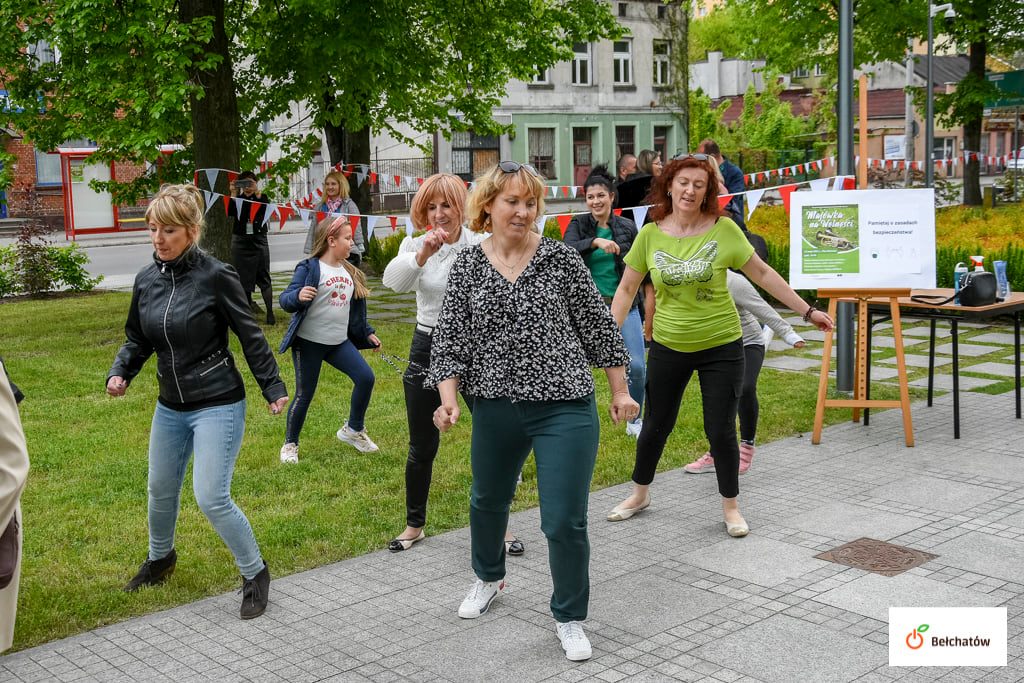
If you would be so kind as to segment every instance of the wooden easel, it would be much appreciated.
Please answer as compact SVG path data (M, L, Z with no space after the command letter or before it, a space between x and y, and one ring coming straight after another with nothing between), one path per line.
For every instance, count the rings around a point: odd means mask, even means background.
M829 299L828 314L835 321L837 304L840 299L854 299L857 303L856 375L853 399L826 399L834 330L825 334L821 371L812 438L812 444L820 444L825 408L853 408L853 422L860 422L860 409L873 407L902 408L906 447L914 446L911 412L898 299L910 296L910 288L892 289L819 289L819 297ZM895 342L900 398L896 400L868 399L867 367L870 359L868 316L869 299L888 299Z

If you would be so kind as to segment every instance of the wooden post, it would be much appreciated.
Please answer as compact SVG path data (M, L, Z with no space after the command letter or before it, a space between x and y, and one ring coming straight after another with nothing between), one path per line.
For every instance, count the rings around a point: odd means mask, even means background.
M868 93L868 84L866 74L861 74L859 81L859 154L858 173L860 177L859 185L860 189L868 189L867 169L868 149L868 111L867 107Z
M859 421L861 408L880 407L901 408L902 412L906 447L914 446L909 397L898 298L910 296L910 288L894 289L823 289L818 291L819 297L829 299L828 313L834 320L839 299L855 299L858 307L858 317L856 351L856 372L853 399L827 399L827 390L834 330L825 335L812 439L813 444L820 444L825 408L852 408L853 421ZM871 350L868 346L868 299L888 299L894 334L900 396L899 400L868 399L867 369Z

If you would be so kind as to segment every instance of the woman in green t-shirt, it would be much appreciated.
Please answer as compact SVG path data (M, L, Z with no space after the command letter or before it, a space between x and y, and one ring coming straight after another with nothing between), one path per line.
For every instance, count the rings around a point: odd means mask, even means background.
M744 357L739 316L727 288L726 273L729 268L740 270L754 283L825 332L834 324L826 313L806 304L779 274L758 257L738 226L730 219L721 216L715 171L707 155L690 153L673 159L652 186L650 220L640 231L625 259L626 268L613 299L612 314L621 325L644 276L650 274L656 294L653 336L648 356L646 412L637 447L633 493L608 514L609 521L624 521L650 505L649 488L668 436L674 428L685 389L694 372L698 375L703 402L704 428L715 464L727 532L733 537L744 537L750 530L738 507L739 452L735 424L743 377Z

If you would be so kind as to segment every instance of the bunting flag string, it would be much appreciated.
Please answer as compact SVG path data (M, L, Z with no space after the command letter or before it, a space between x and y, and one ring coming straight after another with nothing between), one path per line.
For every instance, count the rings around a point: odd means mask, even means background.
M414 176L394 175L383 175L366 164L347 164L340 162L330 167L335 171L340 171L359 185L369 182L380 187L384 191L416 191L426 179ZM787 166L744 174L745 185L765 183L798 175L808 172L823 172L829 167L834 167L836 162L835 155ZM951 167L955 168L973 161L984 162L990 165L1004 165L1012 159L1013 153L994 156L971 150L964 150L959 156L934 160L935 166L941 170ZM927 161L913 160L891 160L867 158L868 167L904 171L907 167L922 172ZM219 168L209 168L195 170L194 181L197 185L201 173L205 176L208 190L213 190L221 172L227 173L229 182L233 182L240 173L234 170ZM546 191L553 198L577 199L585 188L577 185L548 185ZM318 204L323 196L323 188L317 188L304 197L287 201L289 205L313 208ZM475 182L467 181L467 187L471 192L475 186ZM857 156L855 163L860 162Z
M329 216L348 218L355 229L363 218L358 214L316 211L315 207L322 195L320 188L302 198L290 200L282 203L267 203L263 219L263 226L268 224L272 216L276 216L281 228L293 216L298 215L302 223L309 223L312 216L319 222ZM747 202L747 218L752 215L767 190L778 190L782 196L784 205L788 205L788 197L799 185L809 185L812 190L826 189L831 181L833 190L854 189L855 181L854 177L838 176L834 178L823 178L786 184L769 188L760 188L719 196L719 203L723 208L734 196L743 196ZM233 202L236 215L248 215L250 220L254 220L262 203L250 201L244 197L225 195L209 190L203 190L206 213L220 197L226 214L230 214L229 207ZM545 223L552 218L556 220L563 235L573 216L589 213L586 211L539 215L537 222L538 230L542 231ZM408 236L416 232L410 215L387 215L391 234L397 233L399 218L405 223L405 231ZM575 198L580 187L551 185L549 191L554 199L560 193L567 198ZM782 177L800 172L796 166L753 174L759 177ZM649 210L649 205L626 208L632 212L637 225L643 225ZM226 169L201 169L212 187L218 178L218 174ZM380 216L366 215L367 229L372 237L378 224ZM835 161L831 158L805 164L809 168L821 167ZM396 183L405 182L404 178L395 175ZM421 184L424 179L410 179L412 183ZM621 215L623 208L613 210L616 215ZM948 163L950 160L936 160L936 164ZM238 176L235 172L227 171L229 175ZM467 183L472 190L476 183Z

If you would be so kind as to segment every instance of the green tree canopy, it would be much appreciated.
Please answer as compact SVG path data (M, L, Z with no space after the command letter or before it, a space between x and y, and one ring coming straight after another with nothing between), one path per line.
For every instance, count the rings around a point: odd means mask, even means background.
M69 139L88 138L100 145L94 160L157 161L159 143L181 143L186 149L161 166L163 177L152 174L121 191L126 199L154 186L161 179L186 180L194 167L252 168L273 140L262 125L288 110L293 101L310 105L313 125L326 130L333 161L369 163L369 131L394 130L393 124L408 124L421 130L499 130L491 115L510 78L525 78L571 55L572 43L620 35L608 3L585 0L466 0L456 7L446 0L138 0L112 3L96 0L6 0L0 4L0 72L14 104L21 108L11 114L12 123L39 147L52 148ZM282 175L307 162L319 141L286 133L276 141L291 153L274 169ZM204 234L204 243L222 257L227 256L227 222L213 219ZM27 48L42 42L60 52L57 62L43 63ZM224 181L216 189L227 192Z

